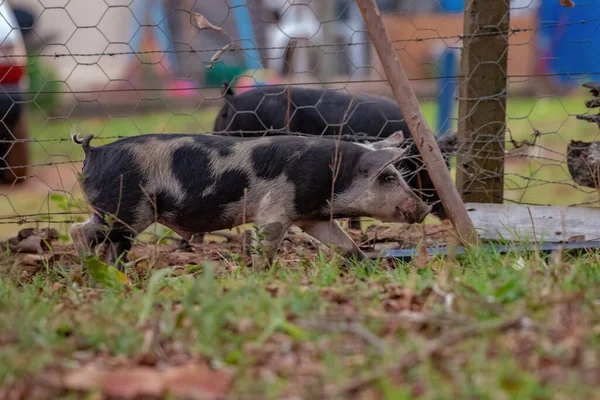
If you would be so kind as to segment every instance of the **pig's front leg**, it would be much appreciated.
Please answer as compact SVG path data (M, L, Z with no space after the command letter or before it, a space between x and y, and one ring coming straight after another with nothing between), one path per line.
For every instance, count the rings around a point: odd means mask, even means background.
M299 222L295 224L302 229L302 230L321 242L326 245L337 245L343 253L341 254L348 258L355 257L359 260L367 260L368 258L364 252L362 252L358 246L346 232L340 226L337 221L319 221L317 222Z
M262 224L257 224L260 226L258 233L254 230L248 231L249 237L248 250L250 250L253 268L264 269L272 264L274 258L278 248L286 233L291 225L291 223L286 221L275 221Z

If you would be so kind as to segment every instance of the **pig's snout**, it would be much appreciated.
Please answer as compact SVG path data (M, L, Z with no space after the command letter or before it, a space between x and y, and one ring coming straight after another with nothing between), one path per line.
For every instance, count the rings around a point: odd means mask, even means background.
M403 215L407 223L419 223L423 222L427 215L431 213L433 207L427 205L421 200L415 196L411 196L405 199L401 207L397 207L397 211Z

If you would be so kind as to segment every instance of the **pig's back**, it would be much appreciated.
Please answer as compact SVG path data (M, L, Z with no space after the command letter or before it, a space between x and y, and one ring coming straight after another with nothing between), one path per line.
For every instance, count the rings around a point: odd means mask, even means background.
M362 133L372 137L388 137L394 132L402 130L407 138L411 134L396 103L386 98L364 95L353 96L343 90L327 90L307 88L290 88L291 101L288 101L288 90L284 88L257 88L236 96L234 103L235 111L228 125L229 135L236 131L247 137L260 136L265 129L286 129L288 114L290 119L289 130L298 133L328 136L338 134L343 124L343 135L354 135Z

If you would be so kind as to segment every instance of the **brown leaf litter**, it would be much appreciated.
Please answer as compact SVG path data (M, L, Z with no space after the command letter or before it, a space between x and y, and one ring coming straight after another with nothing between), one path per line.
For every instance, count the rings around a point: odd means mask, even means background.
M218 243L212 242L194 243L184 251L176 244L138 244L134 246L129 256L130 261L138 260L140 265L132 264L137 269L146 266L147 268L178 267L188 265L200 265L206 262L215 262L235 266L239 260L249 264L249 259L243 254L240 236L232 236L229 241ZM14 237L3 243L11 252L22 270L23 279L29 279L44 266L59 266L66 269L80 264L73 246L58 244L59 234L54 228L37 229L29 228L22 230ZM447 224L416 226L397 224L372 226L365 233L350 230L349 235L367 251L380 251L385 249L404 248L443 245L452 237L452 228ZM294 268L303 260L314 259L319 250L330 252L327 248L319 244L315 240L300 232L291 231L284 239L278 251L277 258L282 265ZM427 263L428 259L422 254L419 258L420 264Z
M81 367L64 371L54 383L58 388L84 392L97 391L106 396L127 399L131 399L143 397L158 398L170 394L181 398L196 399L217 399L224 398L233 380L233 374L224 370L217 371L212 369L205 363L191 363L180 366L174 366L161 369L142 366L124 367L108 370L94 363L90 363Z

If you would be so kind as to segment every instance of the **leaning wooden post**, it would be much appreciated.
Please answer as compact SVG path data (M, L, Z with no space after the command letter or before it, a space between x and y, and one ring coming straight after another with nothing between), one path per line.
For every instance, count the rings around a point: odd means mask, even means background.
M421 111L417 97L411 87L407 76L393 47L388 33L375 0L357 0L371 39L386 73L394 95L403 114L442 203L458 235L463 242L473 244L477 243L477 234L457 190L434 137Z

